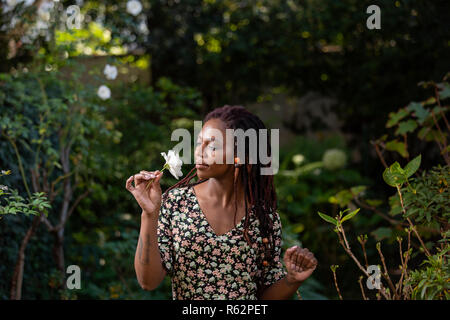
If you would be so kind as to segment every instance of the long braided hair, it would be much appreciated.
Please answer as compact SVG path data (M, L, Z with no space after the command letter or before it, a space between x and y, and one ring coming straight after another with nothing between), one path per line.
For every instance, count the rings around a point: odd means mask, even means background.
M251 213L255 214L259 221L261 237L264 248L264 256L259 258L259 263L265 266L269 266L274 254L275 244L275 240L272 235L273 225L274 219L270 219L268 215L271 213L275 216L277 207L277 200L276 193L273 181L273 175L261 175L261 168L270 166L270 163L263 165L260 160L259 152L255 157L256 163L249 165L248 157L249 155L249 140L247 136L245 139L245 152L246 158L243 165L235 165L235 170L240 167L238 178L244 187L245 219L243 235L250 246L252 245L251 241L248 235L249 221L249 216ZM211 119L221 119L225 124L227 129L242 129L244 132L249 129L255 129L258 134L260 129L266 129L264 123L256 116L241 106L224 105L223 107L217 108L207 114L204 119L204 123ZM164 192L163 199L167 196L169 191L175 188L180 187L193 186L204 182L209 179L205 179L192 183L189 182L198 175L194 167L184 178ZM235 204L235 209L234 220L236 226L237 200L237 192L234 192ZM271 156L270 139L266 138L268 155ZM260 146L259 135L257 134L257 146ZM236 184L237 182L235 178L234 186L234 190L237 191ZM262 289L262 281L260 281L258 290ZM247 203L251 204L249 209Z

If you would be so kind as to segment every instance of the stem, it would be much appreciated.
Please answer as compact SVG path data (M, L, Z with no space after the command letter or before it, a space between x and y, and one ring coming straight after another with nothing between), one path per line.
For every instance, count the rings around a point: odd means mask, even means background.
M365 242L363 239L360 243L362 248L363 254L364 255L366 270L368 267L368 261L366 252L365 247Z
M440 113L443 118L445 123L448 130L450 130L450 126L448 121L445 115L446 114L442 112L442 108L439 97L438 90L437 86L435 84L435 95L437 103L440 108Z
M374 146L377 154L384 167L386 168L388 167L385 161L383 156L382 155L380 149L379 151L378 143L376 142L372 142L372 143Z
M429 257L431 256L430 252L429 252L417 231L410 218L406 217L406 208L405 210L402 194L400 190L400 186L398 185L396 185L399 196L402 208L402 210L412 230L415 234L422 246L424 250L426 255Z
M443 147L441 147L441 152L445 152L443 154L444 159L448 165L450 165L450 161L448 156L448 152L446 150L447 145L446 140L446 138L441 129L438 123L433 110L431 110L432 117L435 125L437 128L439 133L442 138L443 142Z
M362 295L364 300L370 300L366 297L365 292L362 284L362 280L363 276L362 275L359 279L359 281L358 281L360 285Z
M341 294L340 290L338 286L336 275L335 271L333 270L332 269L333 275L335 286L337 290L340 300L343 300L343 298Z
M395 225L402 224L402 222L397 220L393 219L386 215L375 207L369 205L362 201L361 201L355 197L354 198L355 202L361 207L372 211L384 219L388 221L392 224Z
M149 187L152 183L154 179L155 178L151 179L150 179L147 185L145 190L148 190ZM161 172L165 171L164 170L169 168L169 165L166 163L160 171Z
M303 300L300 294L299 289L297 289L296 293L298 297L298 300Z
M25 177L25 174L21 159L17 146L13 139L7 135L3 133L3 134L11 144L15 152L18 162L19 170L21 174L24 185L26 189L28 195L31 200L31 193L29 189L28 184Z
M338 235L339 241L341 245L347 253L355 262L361 271L369 278L370 276L367 271L362 266L358 260L354 255L350 248L345 245L343 238L340 233L341 231L343 235L345 238L345 232L343 228L339 228L337 233ZM380 282L380 290L379 290L386 300L390 300L382 284Z
M396 295L396 291L394 286L391 280L386 266L384 257L381 251L381 247L379 246L377 246L377 250L381 258L382 264L384 269L384 273L383 275L388 282L389 287L391 288L394 299L395 300Z
M395 295L396 294L400 299L402 296L403 291L402 289L403 279L406 273L408 258L408 253L409 255L408 251L407 254L404 259L403 257L402 246L402 242L399 238L398 240L399 244L399 249L401 261L402 266L401 267L402 270L400 279L396 287Z

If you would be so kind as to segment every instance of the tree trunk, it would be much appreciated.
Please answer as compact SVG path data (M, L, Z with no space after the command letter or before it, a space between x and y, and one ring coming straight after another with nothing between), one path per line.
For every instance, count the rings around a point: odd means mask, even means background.
M23 274L25 259L25 251L29 241L32 236L35 232L38 226L41 221L41 216L36 216L22 241L19 251L15 266L11 284L10 300L20 300L22 295L22 288Z

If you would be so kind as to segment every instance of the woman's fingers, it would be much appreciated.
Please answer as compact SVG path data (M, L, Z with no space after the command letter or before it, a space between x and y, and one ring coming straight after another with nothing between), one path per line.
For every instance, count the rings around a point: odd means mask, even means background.
M310 252L308 252L306 256L307 265L306 266L307 268L311 268L315 266L314 265L318 262L317 261L314 257L314 255Z
M135 187L136 187L141 183L144 181L146 181L152 179L152 175L154 179L154 175L150 174L144 174L138 173L140 174L135 174L134 177Z
M306 248L302 248L298 246L294 246L287 249L286 251L284 260L287 268L289 268L288 271L296 272L300 273L306 271L310 269L315 269L317 265L317 261L313 254Z
M163 175L163 172L158 171L156 177L157 178L153 181L156 183L160 183L159 182L161 179Z
M287 249L285 255L285 263L288 264L289 264L289 268L293 269L294 267L294 261L296 260L293 260L294 256L293 255L297 247L298 246L294 246Z
M154 179L158 171L149 171L141 170L140 173L144 175L144 177L152 179L153 177Z
M126 189L131 192L133 192L135 188L133 187L132 182L134 180L134 176L130 176L126 181Z
M298 271L302 271L304 270L304 266L303 266L305 250L303 248L299 248L297 252L297 265L300 270Z

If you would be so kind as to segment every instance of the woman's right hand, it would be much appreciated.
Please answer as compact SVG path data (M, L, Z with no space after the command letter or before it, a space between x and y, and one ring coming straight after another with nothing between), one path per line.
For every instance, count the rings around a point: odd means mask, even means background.
M154 217L158 217L162 199L162 193L159 181L162 177L163 173L159 171L140 171L140 173L134 175L128 178L126 182L126 189L131 192L141 208L145 214ZM146 185L152 180L153 180L148 189L146 191ZM132 183L134 179L134 187Z

